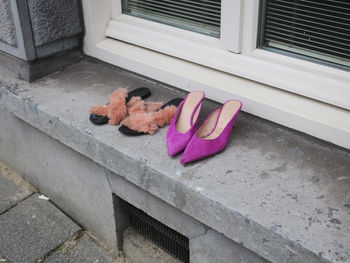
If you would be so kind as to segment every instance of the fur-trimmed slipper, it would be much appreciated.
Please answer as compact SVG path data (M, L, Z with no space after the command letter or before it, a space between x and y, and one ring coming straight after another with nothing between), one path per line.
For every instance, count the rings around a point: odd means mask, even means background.
M158 104L154 103L147 108L146 104L144 110L137 111L136 108L130 108L130 116L126 118L121 122L121 126L118 130L122 133L129 136L136 136L146 134L153 134L157 132L159 127L162 127L170 124L176 112L177 107L183 99L181 98L176 98L161 106Z
M140 87L128 93L126 89L121 88L112 93L109 99L109 103L104 106L95 106L90 109L91 114L90 119L91 122L97 125L103 125L109 123L113 125L118 124L122 119L126 117L126 108L125 104L132 100L133 98L138 97L141 99L145 99L151 95L150 89L145 87Z

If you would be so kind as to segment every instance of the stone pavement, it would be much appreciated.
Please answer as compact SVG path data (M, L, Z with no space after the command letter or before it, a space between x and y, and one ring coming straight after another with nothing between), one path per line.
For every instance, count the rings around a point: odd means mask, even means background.
M121 263L131 263L122 254L118 254L107 247L99 240L83 229L66 215L49 200L39 194L36 189L32 186L19 175L0 163L0 263L54 263L63 262L110 263L114 262Z

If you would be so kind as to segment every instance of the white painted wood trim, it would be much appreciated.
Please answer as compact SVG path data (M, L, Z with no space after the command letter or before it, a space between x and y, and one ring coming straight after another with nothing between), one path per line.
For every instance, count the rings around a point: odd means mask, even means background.
M120 14L117 19L110 20L107 28L106 29L106 34L111 33L115 35L125 34L122 32L118 32L119 30L123 30L122 26L132 26L134 31L134 35L128 37L134 41L138 41L147 42L151 46L157 39L146 37L149 32L157 33L156 37L167 38L167 37L176 38L179 43L185 46L187 42L199 43L205 45L224 49L222 42L219 38L216 38L202 34L167 25L124 14Z
M293 62L301 63L300 60L261 50L256 50L248 55L231 53L227 50L218 48L215 45L211 46L194 41L184 39L169 35L165 35L156 31L116 21L110 21L105 33L111 37L127 42L186 60L228 73L252 80L328 103L350 110L350 90L349 86L350 76L350 72L338 70L331 70L327 67L309 62L302 61L304 66L293 67Z
M228 50L236 53L240 53L241 49L241 32L242 26L241 19L242 21L243 0L222 0L221 11L221 31L220 38L224 47Z
M122 15L122 6L121 1L123 0L111 0L111 11L112 17L110 18L114 20L118 19L119 16Z
M257 45L258 28L259 14L259 0L244 0L243 10L242 15L242 45L241 49L242 53L248 54L256 49Z
M111 0L101 0L97 1L91 0L83 0L82 4L83 10L84 21L86 33L84 37L84 48L93 48L95 44L99 43L101 41L106 38L105 30L112 16L111 9Z

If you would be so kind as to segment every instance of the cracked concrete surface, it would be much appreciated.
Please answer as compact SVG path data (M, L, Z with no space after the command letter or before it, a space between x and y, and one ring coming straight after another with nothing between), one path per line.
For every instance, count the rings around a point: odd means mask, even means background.
M28 197L36 191L36 189L19 175L19 174L13 171L6 166L0 162L0 214L4 213L9 209L14 206L20 201Z
M11 5L13 5L10 0L0 0L0 23L1 27L0 32L0 41L8 44L12 46L17 46L17 38L15 24L12 12Z

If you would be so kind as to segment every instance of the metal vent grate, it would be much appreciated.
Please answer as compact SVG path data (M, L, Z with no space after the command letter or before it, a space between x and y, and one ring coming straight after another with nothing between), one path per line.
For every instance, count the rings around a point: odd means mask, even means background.
M216 37L219 37L220 33L221 9L221 0L122 0L123 13L126 14L166 24L181 28Z
M189 263L189 240L184 236L148 215L139 209L127 203L127 210L129 214L129 218L130 224L136 231L162 248L170 254L185 263Z
M350 67L350 4L349 0L294 0L262 0L260 37L259 46L263 48L270 48L276 50L280 50L327 62Z

